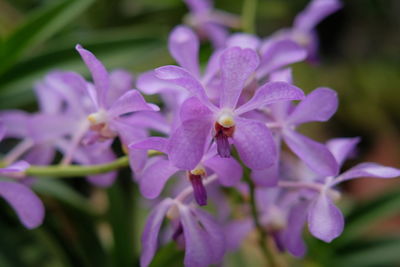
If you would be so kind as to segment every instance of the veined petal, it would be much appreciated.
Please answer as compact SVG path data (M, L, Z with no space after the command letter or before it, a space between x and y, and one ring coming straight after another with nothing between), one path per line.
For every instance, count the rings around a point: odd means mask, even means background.
M363 163L359 164L343 173L333 181L333 185L332 186L344 181L352 179L365 177L384 178L394 178L400 176L400 169L379 165L381 164L366 162L368 163Z
M140 191L142 195L146 198L153 199L159 196L169 178L179 170L170 164L170 162L162 156L158 157L154 157L149 160L149 162L141 173L138 175Z
M173 29L169 37L168 44L169 50L171 54L181 67L185 68L187 70L194 76L198 78L200 76L198 59L199 45L199 41L197 36L188 26L179 25Z
M167 147L169 159L171 160L172 164L181 169L186 170L190 170L194 169L201 159L204 154L207 140L209 140L209 136L211 136L211 132L212 122L208 118L204 119L199 118L199 119L188 120L182 123L171 136Z
M310 31L315 28L317 24L331 14L335 12L340 9L342 5L339 0L313 0L301 13L296 16L294 23L294 28L304 31Z
M344 226L344 218L342 212L337 208L329 197L325 193L321 193L311 204L309 209L308 216L308 223L311 234L317 238L329 243L334 239L338 237L342 233Z
M263 53L261 58L261 62L256 74L258 79L261 79L272 72L281 68L287 67L291 64L305 60L307 56L307 51L297 43L291 40L286 39L282 40L278 39L279 40L273 41Z
M174 203L173 199L168 198L159 203L152 211L147 219L142 235L141 239L142 247L142 251L140 261L142 267L147 267L150 263L154 256L157 249L158 237L161 226L165 216L169 209Z
M334 90L327 88L317 88L305 97L306 98L299 103L291 114L289 115L288 120L289 123L298 124L315 121L325 121L329 120L336 111L338 106L338 99L337 94Z
M193 95L199 98L200 101L209 108L214 111L217 111L217 109L210 101L207 96L203 87L197 79L195 78L188 72L184 69L180 67L174 66L164 66L154 70L157 77L164 80L169 81L184 88L188 91Z
M106 69L102 63L89 51L85 49L80 45L76 45L76 49L79 53L90 71L95 85L97 90L99 107L106 108L106 99L110 85L109 75Z
M220 108L235 108L240 95L244 87L245 83L253 73L257 67L259 63L259 59L257 53L253 50L248 48L242 49L238 47L232 47L226 49L222 54L220 59L221 73L221 87Z
M223 26L211 21L209 22L204 23L200 26L202 31L206 33L206 35L211 42L214 48L216 49L220 49L225 47L226 41L229 35L229 33L227 29Z
M232 157L228 158L222 158L219 156L215 156L208 159L203 162L205 166L213 170L218 176L218 178L222 185L227 186L233 186L237 184L241 179L243 172L241 165Z
M302 90L295 86L285 82L269 82L260 87L255 93L255 95L246 103L236 109L235 114L242 114L249 111L266 106L266 105L282 101L300 100L304 98L304 94Z
M121 96L125 93L133 88L133 76L127 71L121 69L117 69L112 71L109 76L110 78L110 90L108 91L107 100L107 106L109 106L113 103Z
M204 105L197 97L193 97L189 98L182 104L180 112L180 118L182 122L189 120L200 118L210 117L210 120L213 114L211 110Z
M109 115L112 117L117 117L121 115L137 111L159 111L159 109L156 105L147 103L143 96L136 90L130 90L124 94L114 102L109 110Z
M256 121L239 118L236 118L236 124L233 138L234 144L238 151L240 157L246 165L252 169L258 170L262 170L271 166L276 162L277 156L276 145L270 132L263 123Z
M300 134L292 130L286 129L283 133L283 137L286 143L293 152L306 163L306 165L319 174L327 176L332 176L337 174L339 170L339 166L331 152L330 152L326 146Z
M44 208L43 204L40 199L36 196L32 190L26 186L18 183L5 181L0 181L0 196L4 198L11 206L17 214L20 220L25 227L30 229L35 228L42 224L44 217Z
M353 138L337 138L329 140L326 145L333 155L338 163L339 166L342 166L343 162L347 159L354 150L356 146L360 141L360 137L357 137Z
M186 91L182 88L170 82L160 79L156 76L155 71L151 71L141 74L137 79L136 84L138 89L142 92L149 95L161 93L172 90L177 91L182 91L182 93L186 93Z
M212 253L207 235L205 231L199 224L190 208L184 205L180 204L176 206L178 206L180 215L180 221L182 224L184 234L185 246L185 252L184 265L194 267L205 267L210 265L213 261Z

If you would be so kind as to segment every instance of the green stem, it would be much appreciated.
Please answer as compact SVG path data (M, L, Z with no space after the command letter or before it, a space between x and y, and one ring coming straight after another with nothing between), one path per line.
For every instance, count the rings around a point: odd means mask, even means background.
M84 165L86 166L78 165L65 165L39 166L31 165L25 172L26 176L48 177L48 178L77 177L105 173L129 166L129 159L127 156L123 156L109 163L93 165Z
M255 22L256 14L257 0L245 0L243 5L242 14L242 25L243 31L249 33L254 34L255 32Z
M268 248L267 244L267 240L266 238L268 234L266 230L262 225L260 221L258 212L257 207L255 193L255 186L252 180L247 176L245 176L245 180L249 186L250 200L251 211L254 223L259 234L259 239L258 241L261 249L263 253L264 254L269 266L273 267L278 266L278 264L272 251Z

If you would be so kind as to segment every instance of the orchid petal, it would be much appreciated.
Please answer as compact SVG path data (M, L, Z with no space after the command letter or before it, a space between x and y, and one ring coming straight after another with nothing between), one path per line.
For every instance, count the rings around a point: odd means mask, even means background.
M43 204L40 199L36 196L32 190L26 186L18 183L5 181L0 181L0 196L4 198L11 206L14 209L23 225L29 229L35 228L42 224L44 217L44 208Z
M202 13L207 12L212 9L212 2L209 0L200 0L202 1L194 0L184 0L184 1L188 6L192 13Z
M150 263L154 256L157 249L158 237L161 226L164 219L165 215L174 203L172 199L168 198L159 203L152 211L147 219L142 235L141 239L142 247L142 251L140 261L142 267L147 267Z
M222 54L220 59L221 73L221 83L222 90L220 100L220 108L235 108L240 95L245 85L245 83L253 73L257 67L259 63L259 59L257 54L254 50L246 48L242 49L238 47L232 47L225 50Z
M379 165L381 164L366 162L368 163L363 163L359 164L343 173L337 178L333 181L333 185L338 184L338 183L352 179L365 177L384 178L394 178L400 176L400 169Z
M178 63L182 67L189 71L193 75L196 77L200 76L198 58L199 46L199 42L198 38L194 32L187 26L179 25L173 29L169 37L168 45L170 53Z
M194 169L201 159L204 153L205 148L207 140L211 133L212 122L208 118L204 119L199 118L199 119L188 120L182 123L171 136L167 147L169 159L171 160L172 164L181 169L186 170L190 170Z
M156 76L155 71L151 71L143 73L139 76L136 82L137 88L142 92L149 95L161 93L172 90L180 91L185 92L181 87L174 84L170 82L160 79Z
M106 69L102 63L89 51L85 49L80 45L76 45L76 49L79 53L90 71L97 91L98 97L98 102L100 107L105 108L108 91L110 87L110 82L109 75Z
M241 165L233 158L222 158L219 156L215 156L208 159L203 162L205 166L213 170L218 176L218 178L222 185L227 186L233 186L237 184L240 180L242 178L243 172Z
M301 101L290 115L289 114L288 121L289 123L298 124L315 121L325 121L329 120L336 111L338 106L338 101L337 94L334 90L327 88L318 88L307 95L305 99Z
M136 90L130 90L124 94L114 102L109 110L109 116L113 117L117 117L121 115L133 112L140 111L159 111L159 109L156 105L147 103L143 96Z
M4 168L0 168L0 174L7 175L11 175L12 177L12 174L24 172L26 169L30 167L30 165L28 162L24 161L20 160L22 161L18 161Z
M205 34L211 42L214 48L216 49L220 49L225 47L226 41L229 35L229 33L227 29L223 26L211 21L209 22L204 23L200 26L201 30L205 32Z
M337 208L329 197L325 193L321 193L311 204L309 209L308 216L308 223L311 234L317 238L329 243L334 239L338 237L342 233L344 226L344 218L342 212Z
M166 138L160 137L150 137L143 140L136 142L133 143L128 146L131 149L135 149L152 150L156 150L165 153L167 153L167 147L168 141Z
M121 96L125 93L133 88L133 78L131 74L127 71L120 69L118 69L111 72L109 78L110 76L110 91L109 89L106 101L107 99L107 106L111 105L113 103Z
M295 86L285 82L270 82L265 84L256 91L254 96L246 103L236 109L235 114L242 114L249 111L259 108L265 107L267 105L278 102L283 101L300 100L304 98L304 94L302 90Z
M352 152L354 152L355 146L360 142L360 138L356 137L354 138L338 138L329 140L326 145L331 152L335 158L339 166L342 166L343 162L347 159Z
M272 41L268 47L263 53L261 58L261 62L259 67L256 73L258 79L261 79L272 72L277 70L288 66L294 63L303 61L307 56L307 51L293 40L282 40Z
M195 78L188 72L184 69L180 67L174 66L164 66L154 70L157 77L163 80L169 81L184 88L188 91L193 95L199 98L202 103L212 110L217 110L215 106L211 103L207 96L203 87L197 79Z
M239 118L237 118L233 140L240 157L245 164L252 169L258 170L262 170L271 166L276 162L277 156L276 145L270 132L264 124L260 122Z
M6 129L4 138L5 137L21 138L25 138L29 135L28 124L29 118L29 114L23 111L17 110L6 110L8 111L4 111L0 112L0 120Z
M277 162L270 167L262 170L253 170L251 174L251 177L255 183L255 184L259 186L272 187L276 186L278 184L279 176L279 163Z
M306 163L306 165L319 174L327 176L336 175L339 170L339 166L331 152L330 152L326 146L300 134L294 131L288 129L283 132L283 137L286 143L293 152Z
M328 16L340 9L342 5L339 0L313 0L295 19L294 26L296 29L304 31L310 31L315 28L318 23Z
M260 45L260 39L256 36L251 34L241 33L235 33L230 36L226 43L227 47L232 47L249 48L255 50L257 50Z
M180 112L180 118L182 122L193 119L210 117L210 121L213 113L212 113L210 109L205 106L197 97L190 97L192 98L188 98L184 103L183 101Z
M169 178L173 176L178 170L176 167L172 166L168 160L161 156L162 157L154 157L149 160L150 161L145 168L138 177L139 181L140 192L144 197L149 199L153 199L159 196Z

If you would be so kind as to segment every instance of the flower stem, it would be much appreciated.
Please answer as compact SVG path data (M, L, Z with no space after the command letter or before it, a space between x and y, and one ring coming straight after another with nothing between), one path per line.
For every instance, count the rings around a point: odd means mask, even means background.
M254 34L255 32L255 20L256 14L257 0L245 0L243 5L242 14L242 25L243 31L249 33Z
M268 263L268 266L274 267L278 266L277 259L276 261L275 256L273 253L270 248L268 248L267 236L268 234L266 230L262 225L260 221L257 206L255 194L255 185L251 179L246 175L245 180L249 187L250 201L251 211L254 223L259 234L259 239L258 241L261 249Z
M85 176L95 174L105 173L129 166L129 160L127 156L123 156L111 162L103 164L80 166L82 165L64 165L42 166L36 166L32 165L24 172L28 176L33 176L53 178L70 178L74 177Z

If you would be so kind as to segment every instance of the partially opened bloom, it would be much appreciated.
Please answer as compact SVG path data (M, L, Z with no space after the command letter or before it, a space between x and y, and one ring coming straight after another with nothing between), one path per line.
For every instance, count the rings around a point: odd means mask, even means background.
M190 267L205 267L210 265L219 263L222 259L225 251L225 239L221 228L207 212L193 206L185 204L175 199L167 198L161 202L153 209L148 218L142 236L142 241L141 266L144 267L149 265L156 252L158 245L158 237L164 217L167 217L171 222L173 229L172 239L176 241L178 245L185 249L184 265Z
M254 72L259 63L257 53L250 49L242 49L238 47L233 47L225 50L220 58L220 92L218 105L211 102L202 84L185 69L174 66L167 66L156 69L156 73L159 78L172 82L187 89L193 96L183 103L180 114L181 124L171 135L167 149L169 158L174 165L182 169L191 170L197 165L203 155L206 142L213 137L217 145L218 154L222 157L230 157L230 141L234 144L243 162L252 169L264 169L276 162L276 154L274 142L268 129L262 122L246 118L242 115L248 112L272 103L283 101L298 100L303 98L303 93L299 88L284 82L268 83L258 88L254 96L247 103L237 107L238 100L246 82Z
M239 17L229 13L214 9L212 4L212 0L184 0L190 10L186 20L188 24L195 28L201 37L208 38L212 43L215 48L219 48L224 47L226 39L229 35L228 28L236 28L240 27L240 21Z
M340 9L342 5L339 0L312 0L304 10L299 14L296 17L292 28L280 30L265 41L262 46L261 50L265 50L269 48L271 44L272 44L278 40L291 40L296 42L307 50L307 59L313 62L317 60L318 44L318 40L315 28L323 19Z

